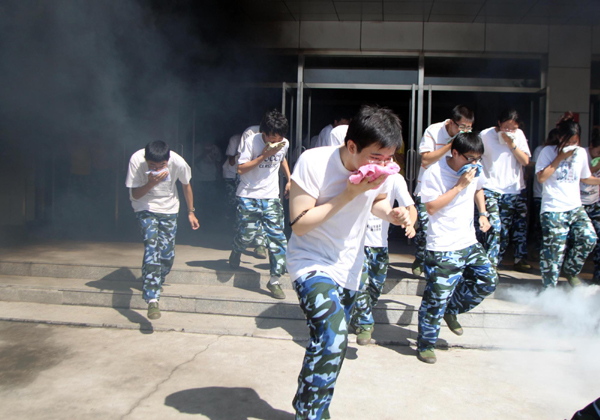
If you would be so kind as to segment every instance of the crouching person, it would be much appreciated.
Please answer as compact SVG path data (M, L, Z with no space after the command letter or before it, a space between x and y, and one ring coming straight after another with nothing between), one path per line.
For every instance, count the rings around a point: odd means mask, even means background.
M177 179L181 182L187 206L189 221L193 230L199 229L199 223L194 213L193 194L189 183L191 178L191 169L182 157L170 150L168 145L161 141L154 141L133 154L129 163L126 185L130 190L130 199L144 239L145 248L142 267L143 297L148 304L148 319L157 319L161 316L158 304L162 286L173 265L175 253L175 237L177 229L177 219L179 208L179 201L176 183Z
M482 231L486 232L490 227L483 189L483 176L479 162L484 151L482 140L477 133L459 133L452 142L451 157L444 158L426 170L423 176L421 187L421 200L425 204L429 217L429 226L427 232L427 250L425 262L425 274L427 282L419 311L418 322L417 357L425 363L436 363L436 358L434 350L443 317L452 332L462 336L463 330L457 319L458 314L470 311L495 290L497 275L483 248L476 238L473 218L475 202L480 213L479 222Z

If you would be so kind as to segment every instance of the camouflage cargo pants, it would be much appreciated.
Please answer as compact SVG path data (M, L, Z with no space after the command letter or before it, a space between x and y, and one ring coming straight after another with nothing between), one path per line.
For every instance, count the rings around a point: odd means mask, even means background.
M425 259L426 255L426 246L428 221L428 216L425 204L421 202L420 196L414 196L415 206L418 213L418 227L414 239L416 248L415 251L415 259L422 263Z
M160 288L171 269L174 261L175 249L175 239L177 228L177 214L162 214L146 211L136 212L136 217L139 223L144 241L145 248L142 267L143 293L143 298L147 302L151 299L160 299Z
M301 371L298 380L298 388L293 403L296 413L296 420L316 420L329 418L329 407L334 392L334 388L346 354L348 339L348 325L353 309L357 292L346 289L340 286L325 273L318 271L312 271L295 280L293 284L300 302L300 306L306 317L310 335Z
M513 244L515 249L514 258L525 258L527 254L527 210L526 197L522 197L520 194L501 194L490 190L484 189L486 209L490 215L489 220L491 227L489 231L484 233L480 231L477 223L477 233L478 239L484 246L487 251L487 255L491 263L496 267L502 259L510 241L511 229L513 229ZM479 220L477 216L475 220Z
M224 179L225 184L225 188L227 200L226 205L225 217L229 220L235 219L237 210L237 198L236 194L237 188L239 184L239 178L237 177L232 179ZM266 241L262 229L259 229L254 242L255 246L262 246L266 247Z
M283 231L284 227L284 221L283 208L279 199L257 199L237 197L237 232L233 242L233 249L240 253L253 244L261 231L264 235L269 256L270 270L271 276L280 277L287 272L286 263L286 259L287 239Z
M573 210L565 212L545 212L541 214L541 223L543 239L540 257L540 269L542 276L543 287L556 286L561 269L565 275L571 276L579 274L587 257L596 244L597 238L593 225L583 207L579 207ZM572 239L572 244L565 253L568 238Z
M389 261L388 247L371 247L365 246L364 250L365 256L365 266L363 270L367 275L364 283L360 291L357 296L353 314L352 325L370 326L374 325L373 309L377 304L379 298L382 292L386 278Z
M541 201L542 201L541 197L533 197L533 216L532 236L535 249L539 252L541 248L541 242L542 234L540 218L541 205Z
M468 312L482 302L484 298L492 293L496 287L497 276L495 269L490 262L481 244L477 244L460 250L443 252L435 251L428 251L425 263L425 276L427 281L418 315L418 334L417 345L419 351L433 349L439 335L441 321L445 313L456 314Z
M586 212L591 221L597 236L600 235L600 202L596 202L596 203L589 205L584 206ZM593 277L596 279L600 279L600 247L597 243L593 250L594 272Z

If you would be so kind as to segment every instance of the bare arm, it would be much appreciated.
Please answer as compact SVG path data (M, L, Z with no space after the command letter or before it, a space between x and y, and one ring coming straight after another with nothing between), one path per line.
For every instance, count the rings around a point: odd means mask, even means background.
M472 168L472 169L462 175L457 182L456 185L434 200L425 204L428 214L433 215L446 206L465 188L473 181L476 172L476 168Z
M600 178L599 178L592 176L590 177L585 179L581 179L581 182L588 185L600 185Z
M301 236L309 232L318 227L328 220L354 199L358 195L378 186L385 180L386 176L382 176L372 182L368 182L366 178L359 184L352 184L348 181L346 189L326 203L316 206L316 199L303 190L301 187L292 180L290 192L290 218L292 225L292 230L296 235Z
M563 160L573 155L574 150L565 153L561 151L557 156L552 162L552 163L542 170L536 174L539 182L542 183L546 181L556 170L562 161Z
M517 160L522 166L527 166L529 163L529 156L523 151L518 148L513 140L503 132L502 135L507 145L510 149L514 156Z
M189 210L194 208L193 194L192 189L190 184L182 184L182 188L187 207L188 211L188 218L190 223L193 230L197 230L199 227L199 223L193 211Z
M276 154L280 150L279 148L275 148L268 150L268 145L266 145L261 154L254 159L250 161L238 165L238 169L237 170L238 174L242 175L254 169L263 161L267 158L272 156Z
M165 179L169 174L168 170L157 175L153 175L151 172L148 176L148 182L144 185L140 187L135 188L131 188L132 196L134 199L138 200L144 196L153 188Z
M235 165L237 160L237 156L228 156L228 161L230 166L234 166Z
M427 167L434 163L438 161L444 156L451 150L452 142L451 142L446 145L442 146L441 148L434 151L427 152L421 153L421 161L423 166Z
M488 218L480 213L486 213L485 196L483 189L476 191L474 199L477 207L480 214L479 218L479 222L480 228L482 232L486 232L490 229L491 225Z
M284 192L284 196L285 198L289 198L289 194L291 185L291 175L288 163L286 158L285 157L281 163L280 168L281 170L282 168L286 177L287 181Z
M406 226L414 224L414 220L411 219L411 213L407 207L399 207L392 209L386 194L380 194L374 201L371 212L376 216L395 225L406 227ZM416 210L415 212L415 219L416 217Z

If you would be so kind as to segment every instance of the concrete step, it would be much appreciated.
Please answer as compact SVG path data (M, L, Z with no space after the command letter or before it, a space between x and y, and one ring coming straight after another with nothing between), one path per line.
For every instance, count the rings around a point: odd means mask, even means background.
M295 320L304 320L304 316L299 306L295 293L290 290L291 285L287 284L287 299L275 301L267 290L255 287L250 289L209 285L185 284L167 284L164 288L160 304L162 310L176 312ZM141 297L140 282L43 277L0 275L0 300L7 301L120 308L144 310L147 306ZM460 316L460 321L464 327L485 328L517 328L537 322L543 316L525 306L499 299L486 299L482 304L469 313ZM407 326L416 326L421 297L412 295L384 294L374 311L375 321L380 324Z
M308 330L305 320L294 320L175 312L164 312L160 319L151 321L145 317L145 310L101 307L44 304L27 302L12 302L0 301L0 320L16 322L31 322L55 325L67 325L81 327L114 328L138 330L144 334L165 331L250 337L281 340L294 340L304 347L308 338ZM499 349L522 350L546 350L550 348L560 351L572 351L575 347L572 340L553 337L543 337L524 330L465 328L465 334L459 337L454 334L443 324L438 342L438 348L464 348L494 350ZM377 325L374 331L372 344L386 346L391 345L416 346L417 328L395 325ZM352 347L356 347L354 334L349 334L349 340Z
M79 261L54 263L45 261L7 260L3 258L0 262L0 275L15 276L66 278L122 282L131 282L140 281L141 275L141 270L139 266L117 266L106 262L102 264L88 261ZM189 267L175 266L167 278L168 283L173 284L208 285L216 285L247 289L265 289L270 277L267 263L248 257L246 262L238 269L231 269L225 259L213 261L200 261ZM388 271L388 275L384 289L384 293L394 295L409 295L422 296L426 283L423 277L418 278L411 273L407 263L392 263ZM518 273L510 270L500 270L500 282L497 291L487 299L502 298L505 291L517 285L526 285L532 288L541 288L541 282L538 277L531 274ZM289 275L285 275L282 287L287 290L291 290L291 283Z

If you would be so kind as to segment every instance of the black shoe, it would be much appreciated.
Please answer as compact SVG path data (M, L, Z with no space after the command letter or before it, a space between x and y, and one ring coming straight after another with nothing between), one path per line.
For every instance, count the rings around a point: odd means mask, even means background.
M235 269L239 268L241 256L241 253L234 250L233 249L229 257L229 263L230 267Z

